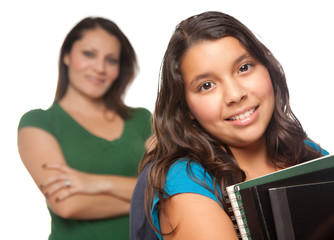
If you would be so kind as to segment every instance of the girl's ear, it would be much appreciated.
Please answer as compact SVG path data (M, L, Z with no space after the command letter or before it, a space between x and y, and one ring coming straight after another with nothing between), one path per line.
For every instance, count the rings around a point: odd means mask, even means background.
M70 63L69 54L65 54L63 58L63 61L66 66L69 66Z

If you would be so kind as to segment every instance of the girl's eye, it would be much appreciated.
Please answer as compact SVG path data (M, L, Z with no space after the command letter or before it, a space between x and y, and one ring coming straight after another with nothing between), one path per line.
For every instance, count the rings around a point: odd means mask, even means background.
M238 71L238 73L241 73L249 71L253 66L253 64L246 64L242 65Z
M92 58L96 55L92 52L90 51L83 51L83 54L88 57L91 58Z
M212 88L215 84L211 82L206 82L200 86L199 91L206 91Z

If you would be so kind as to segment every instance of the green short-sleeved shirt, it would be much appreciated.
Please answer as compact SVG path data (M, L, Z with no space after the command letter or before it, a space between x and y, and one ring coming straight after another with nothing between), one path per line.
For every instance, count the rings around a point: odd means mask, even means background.
M123 132L120 138L112 141L105 140L90 133L81 126L56 103L47 110L36 109L30 111L23 115L19 124L19 129L28 126L38 127L52 134L57 140L61 147L66 160L69 166L75 169L86 172L100 174L111 174L127 176L137 176L137 171L138 163L142 158L145 150L144 145L145 140L151 135L151 113L147 110L143 108L139 108L131 112L132 117L125 121ZM64 219L59 217L50 210L52 221L50 240L82 240L86 239L93 240L106 239L110 240L115 239L120 240L125 239L129 239L129 216L120 217L100 220L80 220Z

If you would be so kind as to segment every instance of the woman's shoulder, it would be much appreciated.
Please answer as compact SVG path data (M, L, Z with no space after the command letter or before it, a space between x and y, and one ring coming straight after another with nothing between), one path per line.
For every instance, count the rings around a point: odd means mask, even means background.
M31 110L23 114L19 122L18 130L19 129L29 126L45 128L46 125L51 122L50 119L52 119L52 112L54 108L54 106L52 106L46 110L40 108Z
M126 119L128 129L130 129L132 133L137 134L139 133L142 136L146 139L152 134L152 115L150 111L145 108L136 108L131 110L130 115L131 113L131 118L127 120Z
M147 119L151 118L152 114L148 109L141 107L137 108L135 108L131 109L131 117L132 115L131 119L136 119L134 120L141 119Z

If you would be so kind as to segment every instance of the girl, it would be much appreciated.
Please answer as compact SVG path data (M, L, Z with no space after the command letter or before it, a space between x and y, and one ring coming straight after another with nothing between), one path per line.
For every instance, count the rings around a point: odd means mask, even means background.
M226 187L235 183L255 178L320 156L326 153L308 138L301 125L291 110L289 102L289 94L283 69L273 55L252 33L246 26L231 16L218 12L205 12L182 21L177 27L169 43L164 57L161 75L161 81L154 116L154 123L156 142L152 150L147 153L140 169L150 165L146 190L147 214L160 239L237 239L237 234L227 213L223 195Z
M137 66L136 55L129 41L116 24L109 20L102 18L86 18L81 21L70 31L65 39L61 49L59 61L59 78L54 104L47 110L36 109L25 114L20 121L18 135L18 147L23 163L46 198L52 221L50 239L81 239L129 239L129 219L130 201L133 189L135 185L138 165L145 151L144 144L151 132L150 119L151 115L149 111L143 108L134 109L124 105L123 98L126 89L135 77Z

